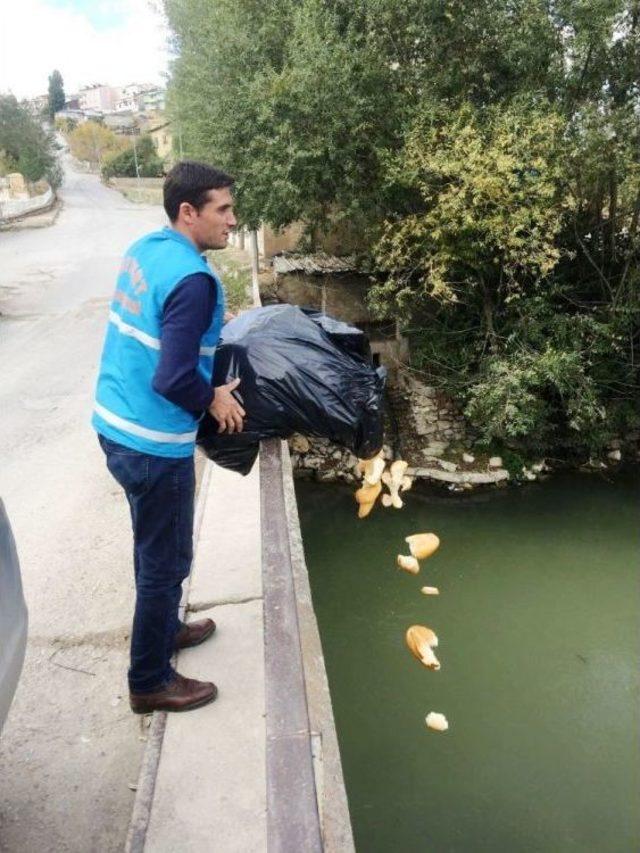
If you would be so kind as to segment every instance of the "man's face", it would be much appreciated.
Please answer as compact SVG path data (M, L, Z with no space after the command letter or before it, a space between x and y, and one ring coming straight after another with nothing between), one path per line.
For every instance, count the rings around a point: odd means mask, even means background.
M201 252L210 249L222 249L226 247L230 232L236 226L237 222L233 210L233 199L229 188L208 190L208 201L197 211L189 205L191 212L189 229L193 240Z

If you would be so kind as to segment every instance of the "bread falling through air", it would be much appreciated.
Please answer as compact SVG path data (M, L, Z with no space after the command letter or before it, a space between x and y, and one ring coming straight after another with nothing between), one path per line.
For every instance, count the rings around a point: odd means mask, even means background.
M409 545L412 556L419 560L429 558L439 548L440 542L439 537L432 533L421 533L408 536L405 540Z
M405 541L410 545L411 556L401 555L397 555L397 567L412 574L417 574L420 570L419 559L425 559L432 555L439 548L440 540L434 533L423 533L421 534L416 534L406 537ZM422 587L423 594L437 595L440 592L434 587Z
M380 481L372 485L366 484L356 491L355 498L359 505L358 518L365 518L371 511L382 489Z
M383 482L390 491L382 495L382 504L386 507L402 508L404 504L399 494L411 488L413 480L405 474L409 464L402 460L396 460L390 465L389 470L385 470L385 464L383 450L370 459L359 459L354 469L357 476L363 479L363 486L356 492L355 496L360 508L358 514L359 518L364 518L370 513L382 489Z
M398 492L406 491L412 487L413 480L405 474L408 467L408 462L401 460L397 460L391 464L388 471L384 472L381 477L382 481L389 489L389 494L382 495L382 502L383 506L388 507L394 506L397 510L403 507L403 502Z

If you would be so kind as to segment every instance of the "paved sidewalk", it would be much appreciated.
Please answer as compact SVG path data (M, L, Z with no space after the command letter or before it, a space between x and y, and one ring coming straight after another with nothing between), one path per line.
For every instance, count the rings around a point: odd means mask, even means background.
M144 849L157 853L194 850L245 851L266 851L266 813L263 634L260 527L259 465L245 478L207 462L202 485L196 555L189 588L187 620L209 616L217 622L217 633L201 646L183 651L178 658L178 669L183 675L216 682L220 692L215 702L197 711L167 716L153 800Z

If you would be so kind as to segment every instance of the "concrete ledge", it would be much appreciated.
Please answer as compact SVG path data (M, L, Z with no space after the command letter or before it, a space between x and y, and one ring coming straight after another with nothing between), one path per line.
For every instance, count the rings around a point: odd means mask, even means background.
M291 461L287 445L283 441L282 452L282 471L291 560L294 580L306 694L311 731L314 768L324 850L339 853L351 853L355 850L339 748L328 682L318 627L313 606L298 514Z
M457 471L451 472L438 468L407 468L408 475L421 479L430 479L449 483L460 484L469 483L474 485L489 484L494 484L502 481L506 481L510 478L508 471L501 469L483 472L471 471Z
M268 851L303 851L310 853L322 850L320 821L313 762L298 620L289 543L290 537L285 508L281 441L274 439L263 442L260 456L261 481L263 573L264 583L266 707L267 821Z

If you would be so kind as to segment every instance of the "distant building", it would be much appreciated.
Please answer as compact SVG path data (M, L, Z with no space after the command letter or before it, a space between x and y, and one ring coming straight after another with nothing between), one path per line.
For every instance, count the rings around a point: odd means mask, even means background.
M128 111L139 112L146 112L152 110L162 110L164 107L164 90L153 84L148 84L133 83L120 87L117 91L117 95L114 109L118 112L124 112Z
M137 97L132 95L126 95L128 96L121 97L116 101L115 110L116 113L137 111Z
M114 110L117 97L117 90L110 86L102 84L93 84L93 85L81 88L78 97L81 110L91 110L101 112L111 112Z
M105 114L103 120L105 126L120 135L138 135L140 132L137 121L136 115L131 111L127 112L121 111L112 113Z
M166 95L166 90L156 87L147 91L140 93L138 100L139 109L143 112L156 111L162 111L165 109Z
M69 120L79 124L84 122L88 119L83 110L67 108L66 105L64 109L56 113L56 118Z
M165 90L152 83L131 83L124 86L115 87L99 83L83 87L77 96L79 109L90 110L103 114L116 113L144 113L164 110L165 101Z
M170 122L165 121L164 123L150 127L148 131L158 155L163 161L171 158L173 151L173 143Z
M115 109L118 112L138 112L139 108L138 99L141 93L153 87L149 84L132 83L118 88Z

